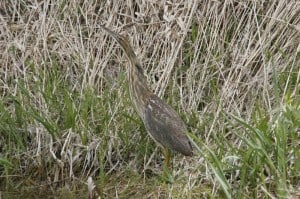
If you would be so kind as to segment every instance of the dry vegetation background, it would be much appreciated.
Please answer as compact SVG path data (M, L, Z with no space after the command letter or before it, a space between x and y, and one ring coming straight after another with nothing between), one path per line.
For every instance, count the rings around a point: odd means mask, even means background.
M159 1L153 0L101 1L73 0L41 1L5 0L0 2L0 176L0 198L19 195L36 196L54 196L62 198L93 197L99 195L103 198L232 198L262 198L299 197L300 188L299 125L300 39L300 1L275 0L271 1L229 0ZM170 185L157 179L161 170L161 152L147 135L142 123L132 107L128 93L126 73L128 62L118 44L104 33L98 25L102 24L123 35L127 35L137 55L141 59L150 88L179 112L189 129L196 156L186 159L177 153L173 158L174 178ZM278 126L282 121L284 127Z

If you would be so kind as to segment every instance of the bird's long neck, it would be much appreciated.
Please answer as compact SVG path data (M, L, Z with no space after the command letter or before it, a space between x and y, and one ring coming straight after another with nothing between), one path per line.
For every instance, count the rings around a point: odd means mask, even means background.
M144 107L146 107L147 98L152 94L150 90L147 86L146 78L145 77L143 73L141 66L137 63L136 62L134 66L133 63L130 63L130 67L128 75L129 83L129 89L132 100L137 111L140 117L143 118L144 116Z
M143 118L144 112L144 107L146 107L145 103L146 103L148 96L152 94L150 90L147 86L147 82L143 72L143 70L140 63L137 58L137 57L127 39L124 37L110 30L103 26L101 26L104 30L108 32L111 36L115 38L118 43L120 44L128 58L130 62L129 70L128 74L130 95L134 104L135 107L139 115L139 116Z
M127 56L130 61L130 64L128 73L129 87L130 95L136 110L140 117L143 118L144 116L144 110L146 106L147 99L151 93L150 89L147 86L147 82L142 68L140 63L137 58L132 48L126 39L126 42L122 44L126 44L123 48Z

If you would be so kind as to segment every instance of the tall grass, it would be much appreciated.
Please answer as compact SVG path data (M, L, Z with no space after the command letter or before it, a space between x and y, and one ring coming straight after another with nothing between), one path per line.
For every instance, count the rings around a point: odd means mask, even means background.
M141 1L52 1L5 1L0 3L0 50L0 199L21 195L31 197L55 196L62 198L86 197L119 198L295 198L300 197L300 99L300 44L300 5L298 1L275 0L271 1L169 1L165 2ZM159 176L162 169L162 156L160 150L147 134L142 122L135 112L130 101L127 83L127 60L119 46L98 27L100 23L128 37L142 63L150 88L176 110L187 124L195 155L190 159L174 153L172 184L167 184L161 181Z

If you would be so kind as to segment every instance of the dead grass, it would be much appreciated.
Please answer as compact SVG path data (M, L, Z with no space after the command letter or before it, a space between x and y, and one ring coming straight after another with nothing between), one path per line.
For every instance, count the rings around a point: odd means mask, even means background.
M300 64L299 54L300 44L300 4L297 0L251 1L159 1L61 1L18 1L0 2L0 64L0 111L0 156L0 195L36 193L51 195L64 198L79 196L86 198L88 194L87 177L92 177L95 187L90 195L94 198L97 194L105 198L228 198L232 197L255 198L265 198L280 197L280 192L270 177L272 172L262 162L262 167L251 170L254 177L247 182L241 182L243 171L249 165L242 161L250 157L247 141L255 131L245 129L244 123L268 133L264 137L273 136L278 119L289 108L298 113L299 108ZM127 89L126 69L128 63L120 47L99 28L100 23L128 37L143 65L150 87L177 110L187 124L193 138L196 155L191 159L176 155L173 161L175 181L169 185L161 182L158 175L161 169L161 154L153 142L146 134L142 123L132 108ZM288 129L294 128L292 137L287 139L291 161L286 169L286 178L288 194L297 197L299 184L299 153L295 152L299 147L299 121L289 117L293 124ZM269 163L276 162L271 146L262 142L271 156ZM254 173L269 173L264 177Z

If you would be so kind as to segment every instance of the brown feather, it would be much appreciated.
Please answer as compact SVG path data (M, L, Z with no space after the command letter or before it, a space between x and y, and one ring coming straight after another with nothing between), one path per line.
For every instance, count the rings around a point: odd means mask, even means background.
M187 129L184 123L174 109L170 106L162 101L157 95L153 94L147 86L145 77L143 74L143 69L127 39L103 26L101 26L104 30L112 36L121 46L125 52L130 62L129 75L129 85L130 95L137 112L142 119L144 123L147 130L153 139L161 145L172 150L182 153L183 155L190 156L193 154L191 145L188 138L185 133L187 133Z

